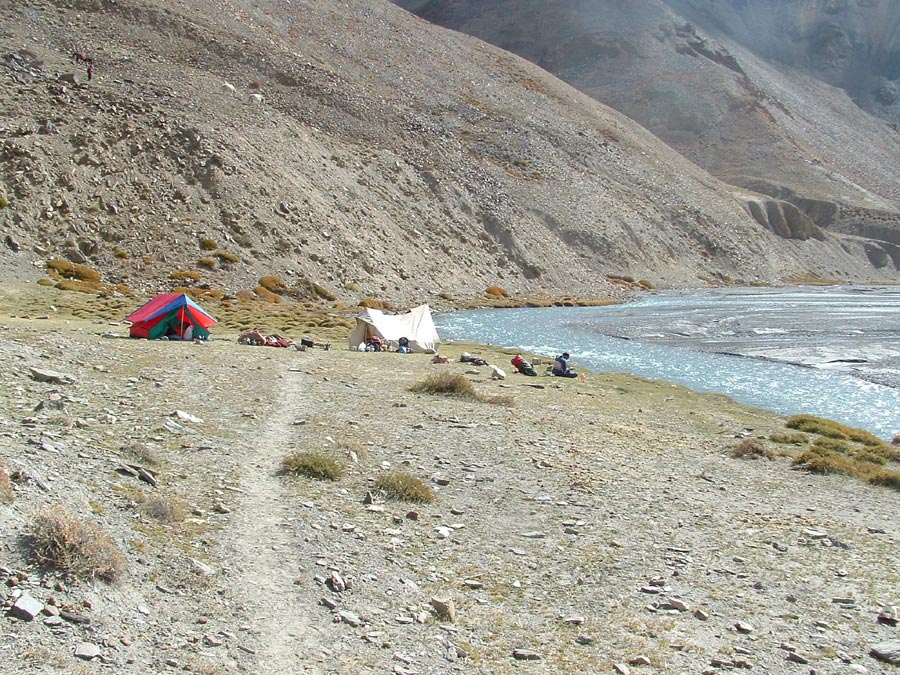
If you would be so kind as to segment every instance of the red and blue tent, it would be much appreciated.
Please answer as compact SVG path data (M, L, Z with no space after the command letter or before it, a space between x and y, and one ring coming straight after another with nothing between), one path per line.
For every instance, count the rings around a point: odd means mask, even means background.
M186 295L182 294L160 294L128 316L125 320L131 322L130 337L154 339L165 337L177 339L207 339L209 335L208 328L218 323L214 318Z

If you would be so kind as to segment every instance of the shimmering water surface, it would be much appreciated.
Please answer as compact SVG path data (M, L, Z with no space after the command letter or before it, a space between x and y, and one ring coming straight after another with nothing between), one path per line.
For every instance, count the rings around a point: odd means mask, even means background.
M866 429L888 440L900 432L900 287L789 288L785 289L722 289L700 292L660 292L626 305L597 308L555 308L469 311L436 316L436 323L442 338L505 346L550 356L568 350L576 366L580 364L592 370L622 372L679 383L696 390L726 393L738 401L786 414L811 413Z

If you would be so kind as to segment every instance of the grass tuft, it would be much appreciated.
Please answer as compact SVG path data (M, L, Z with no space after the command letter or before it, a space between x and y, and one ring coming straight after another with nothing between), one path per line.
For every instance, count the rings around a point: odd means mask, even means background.
M429 503L435 500L435 496L428 486L419 479L402 472L393 472L380 476L375 482L374 487L381 492L388 498L403 501L421 503Z
M60 259L52 259L47 262L48 272L64 279L68 279L96 284L100 282L101 276L99 272L88 266L74 263Z
M479 396L471 382L463 374L447 372L428 375L425 380L418 382L411 386L409 390L415 393L423 393L456 397L477 400Z
M305 451L299 451L286 456L282 462L282 469L283 473L299 475L303 475L313 479L335 481L342 477L344 473L344 469L337 461L319 452Z
M9 472L5 465L0 464L0 503L4 504L8 504L12 502L14 497L10 480Z
M50 564L79 579L101 579L112 582L123 573L125 564L123 555L110 538L97 526L83 522L73 515L58 508L46 507L34 513L30 525L29 536L33 557L38 564Z
M202 276L200 272L193 270L187 271L183 270L179 270L172 273L169 278L173 280L189 280L197 282L201 280Z
M485 292L487 296L491 296L497 298L508 298L509 294L507 290L499 286L493 285L488 287Z
M809 440L807 435L801 432L777 432L768 436L770 441L778 444L787 445L806 445Z
M753 438L749 438L743 440L736 445L731 453L731 458L742 459L756 459L763 458L774 459L774 455L765 446L759 439Z
M880 446L883 442L878 437L864 430L847 426L834 421L806 414L791 416L786 423L787 428L819 435L838 440L849 440L871 446Z
M200 249L204 251L214 251L219 247L215 239L209 238L201 238L199 242Z

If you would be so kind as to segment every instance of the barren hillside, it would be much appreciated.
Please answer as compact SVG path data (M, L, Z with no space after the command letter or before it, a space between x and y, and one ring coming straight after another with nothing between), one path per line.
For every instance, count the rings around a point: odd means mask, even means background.
M479 37L527 58L603 103L608 104L639 122L687 157L728 183L789 201L817 225L834 231L852 232L872 239L870 252L886 247L895 258L900 236L898 224L900 144L897 80L900 75L900 5L889 0L866 2L772 1L712 2L705 0L644 0L630 3L569 1L556 3L493 1L433 2L426 0L403 0L397 2L430 20Z
M637 125L516 56L426 23L388 3L196 2L186 6L151 0L60 2L2 5L0 147L0 227L6 240L0 261L7 273L37 279L49 258L62 256L102 271L104 280L144 292L192 282L226 293L253 288L263 274L274 274L300 286L317 284L346 302L370 296L409 301L476 295L495 283L513 292L602 296L614 293L608 275L679 286L738 281L771 283L811 275L852 280L896 277L897 254L888 242L824 231L791 204L748 191L735 192L679 156ZM73 63L74 52L93 57L93 78L86 82L86 65Z

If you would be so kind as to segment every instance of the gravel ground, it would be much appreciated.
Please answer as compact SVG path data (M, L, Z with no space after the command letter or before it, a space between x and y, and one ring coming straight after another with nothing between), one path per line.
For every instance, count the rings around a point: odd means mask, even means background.
M750 667L771 672L893 672L897 669L869 656L871 645L900 638L897 627L875 621L883 605L899 602L895 492L842 477L818 477L790 469L789 459L743 461L729 456L738 439L782 430L780 417L675 386L612 374L589 374L585 382L514 376L497 383L483 370L455 362L463 346L446 347L451 364L432 364L429 356L245 347L222 335L204 345L127 340L122 325L8 319L0 346L2 401L0 461L11 472L13 501L0 505L0 596L9 607L27 593L47 608L31 622L9 614L0 619L0 673L101 672L408 673L615 672L699 673ZM69 511L106 532L125 557L125 572L114 582L77 580L30 562L27 532L33 512L46 505ZM410 393L407 388L427 375L447 370L466 374L480 393L512 397L512 407ZM318 450L341 462L348 471L335 483L280 475L281 460L293 450ZM374 478L393 469L407 472L430 485L437 499L428 505L387 500L373 486ZM155 460L157 487L115 470L121 461L147 467ZM72 375L72 384L37 382L30 367ZM438 616L438 600L453 602L455 618ZM507 364L510 354L480 350L492 363ZM100 654L87 661L74 655L86 642ZM174 507L167 519L148 506L161 501Z

